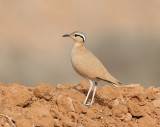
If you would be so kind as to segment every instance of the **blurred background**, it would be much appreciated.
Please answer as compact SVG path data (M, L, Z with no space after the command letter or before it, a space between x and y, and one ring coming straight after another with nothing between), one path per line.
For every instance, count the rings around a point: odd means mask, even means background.
M160 0L103 0L99 1L87 0L68 0L13 0L15 1L7 0L1 0L0 3L0 81L6 85L9 83L19 82L23 85L30 86L34 86L40 82L48 83L56 86L58 83L65 84L76 84L83 80L73 69L71 64L70 55L71 50L74 44L73 40L69 38L62 38L62 34L70 33L77 30L84 32L87 37L85 47L92 51L101 61L111 74L124 84L139 83L145 87L153 85L157 87L160 86Z

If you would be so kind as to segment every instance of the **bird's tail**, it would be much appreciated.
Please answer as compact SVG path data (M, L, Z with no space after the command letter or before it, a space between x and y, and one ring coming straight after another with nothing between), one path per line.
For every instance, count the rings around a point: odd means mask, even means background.
M112 81L101 78L97 77L96 78L104 81L112 84L116 87L121 86L122 83L116 80L116 82L112 82Z

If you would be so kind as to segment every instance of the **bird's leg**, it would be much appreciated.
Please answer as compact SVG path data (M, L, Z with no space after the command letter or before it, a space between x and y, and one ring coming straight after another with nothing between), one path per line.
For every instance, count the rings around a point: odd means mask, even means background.
M92 97L91 102L89 106L90 108L92 106L95 94L97 86L97 82L95 82L95 85Z
M91 80L89 80L90 84L90 87L87 94L86 99L85 97L84 105L86 105L88 98L92 88L93 84Z

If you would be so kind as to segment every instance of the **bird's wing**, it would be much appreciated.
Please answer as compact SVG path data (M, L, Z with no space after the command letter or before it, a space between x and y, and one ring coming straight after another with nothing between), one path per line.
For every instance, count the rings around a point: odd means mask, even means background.
M78 73L84 77L93 78L91 79L98 77L99 77L99 79L105 80L117 84L118 82L107 70L104 66L98 59L97 57L93 55L90 51L85 48L79 48L79 49L77 48L76 50L72 52L72 63L74 68Z

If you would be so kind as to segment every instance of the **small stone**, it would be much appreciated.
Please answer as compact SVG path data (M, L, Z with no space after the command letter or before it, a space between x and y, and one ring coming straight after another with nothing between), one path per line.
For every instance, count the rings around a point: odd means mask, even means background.
M118 117L122 117L122 115L127 113L128 111L127 107L124 105L120 104L112 108L112 111L113 115L114 115Z
M34 95L38 98L44 98L46 100L50 100L53 96L54 94L53 93L55 89L52 85L49 84L39 83L36 87L34 91L33 90Z
M126 116L125 121L131 121L132 117L133 116L129 113L127 113Z
M138 120L139 127L155 127L156 125L156 120L149 116L150 115L144 115L146 116L139 119Z
M115 106L119 104L119 100L117 99L115 99L114 102Z
M159 106L160 108L160 98L159 98L155 100L153 100L152 104L153 102L154 107L158 108Z
M137 117L142 116L146 115L145 114L144 110L143 109L143 108L136 104L130 101L127 102L127 103L129 111L133 116L139 116Z
M62 121L62 126L65 127L76 127L76 124L69 119L65 119L63 120Z
M149 89L145 92L147 92L148 99L152 100L156 99L156 93L151 89Z
M64 95L59 95L57 99L57 103L59 108L63 111L62 112L66 113L67 112L71 112L75 111L74 107L73 106L72 99L70 97L62 96Z

